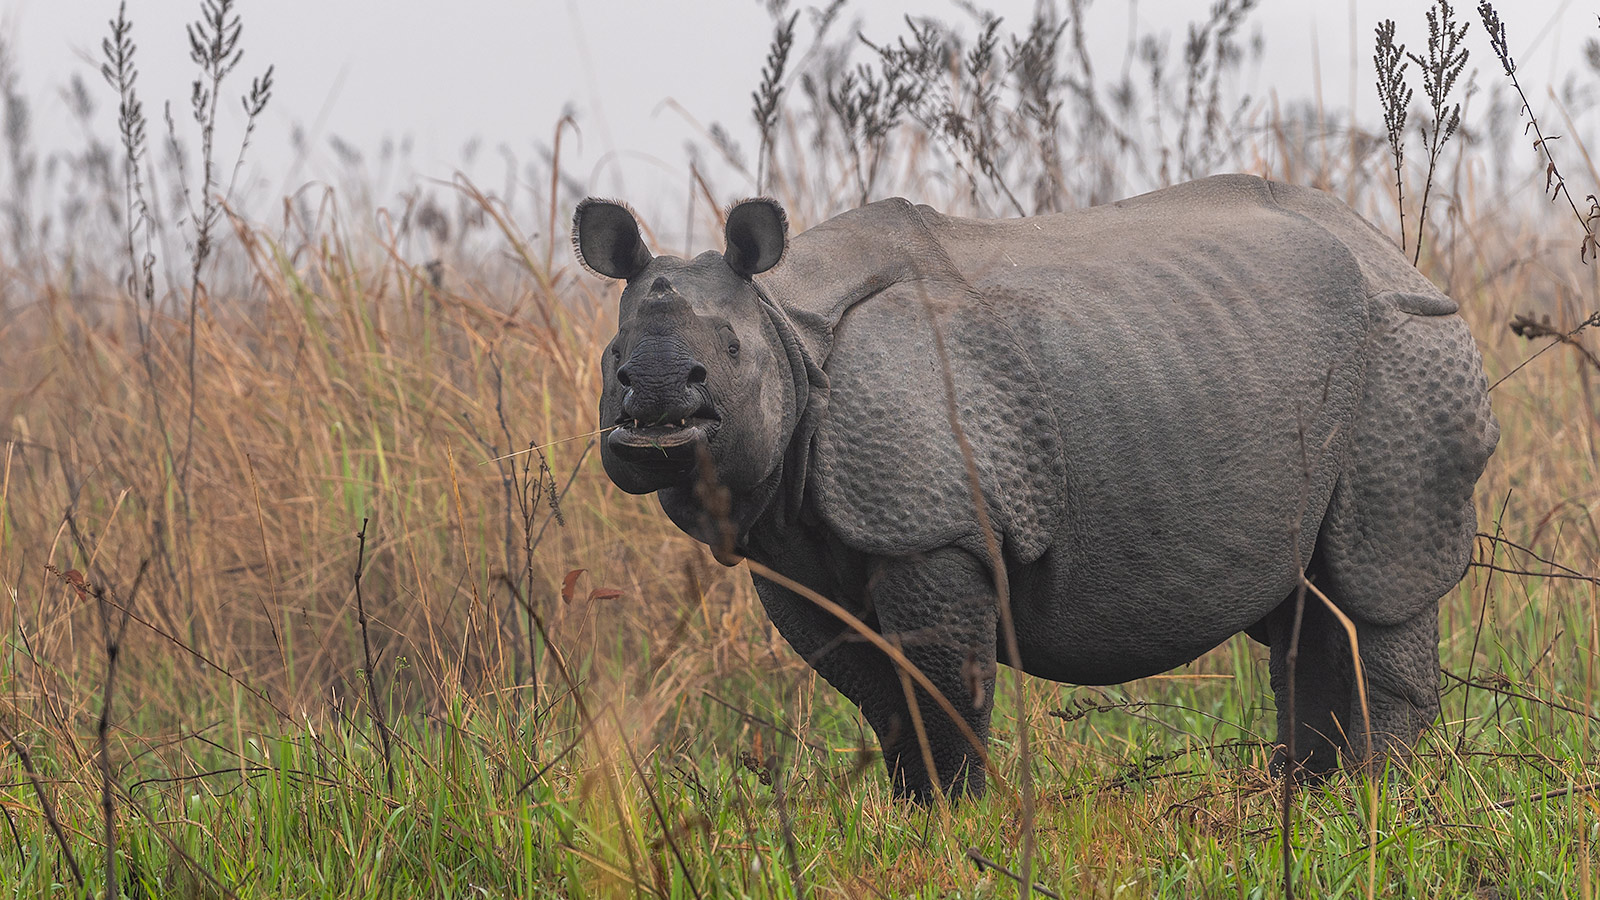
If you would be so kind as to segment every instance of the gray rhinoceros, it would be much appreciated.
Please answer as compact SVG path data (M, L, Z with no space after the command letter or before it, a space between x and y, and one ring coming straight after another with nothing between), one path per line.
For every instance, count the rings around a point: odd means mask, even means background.
M1404 753L1438 712L1437 600L1463 577L1475 538L1474 486L1499 438L1476 345L1453 302L1416 271L1387 239L1342 203L1318 191L1230 174L1080 211L1010 220L957 219L897 198L854 209L788 240L785 212L771 199L746 200L727 213L725 249L688 260L651 254L624 205L589 198L575 211L574 244L587 269L624 281L617 332L603 358L602 459L611 480L630 493L657 492L666 515L732 565L743 555L839 604L900 647L954 708L917 688L916 713L893 658L802 594L759 576L754 585L776 628L808 663L858 706L878 735L897 794L927 799L937 782L952 795L981 793L997 658L1008 663L997 607L998 584L1007 583L1022 670L1079 685L1123 682L1183 665L1240 631L1268 645L1280 745L1294 737L1295 761L1312 772ZM1318 599L1304 603L1291 725L1286 670L1301 570L1354 622L1367 684L1371 732L1365 732L1345 629Z

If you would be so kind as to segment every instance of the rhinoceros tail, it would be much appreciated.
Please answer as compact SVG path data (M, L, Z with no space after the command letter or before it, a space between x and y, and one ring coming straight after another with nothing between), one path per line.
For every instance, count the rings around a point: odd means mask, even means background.
M1402 312L1420 316L1437 316L1450 315L1458 312L1459 306L1453 299L1437 291L1429 293L1401 292L1396 291L1382 294L1375 298L1381 301L1386 300L1393 303Z

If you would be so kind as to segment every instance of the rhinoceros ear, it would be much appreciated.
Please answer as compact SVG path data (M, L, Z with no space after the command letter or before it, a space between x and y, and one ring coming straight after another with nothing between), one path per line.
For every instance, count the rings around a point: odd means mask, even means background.
M574 214L573 244L580 263L593 272L608 277L627 280L637 276L653 258L643 241L636 219L630 210L621 203L589 197L580 202Z
M783 257L787 242L787 222L784 210L776 201L768 198L758 198L743 201L734 206L727 215L725 231L726 243L724 259L736 274L747 278L773 268Z

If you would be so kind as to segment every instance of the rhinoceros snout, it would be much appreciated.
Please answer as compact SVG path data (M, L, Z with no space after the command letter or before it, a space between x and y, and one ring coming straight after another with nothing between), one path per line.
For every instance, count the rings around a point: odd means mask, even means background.
M701 414L702 408L709 405L709 395L706 387L707 369L681 342L671 340L645 339L616 371L615 378L621 392L619 424L634 423L649 425L672 423Z
M688 390L680 401L669 405L647 406L628 402L635 394L630 390L624 400L621 413L607 437L606 447L618 460L653 469L685 471L692 466L698 453L697 446L710 441L721 425L720 417L710 403L698 392Z
M659 425L683 424L690 419L719 419L709 403L697 392L687 392L670 400L652 402L639 400L633 392L629 391L624 396L620 414L613 424L637 427L649 427Z
M685 352L662 353L660 348L646 345L630 357L627 363L619 367L615 377L622 390L619 413L606 443L613 456L632 465L658 470L684 471L693 465L699 444L709 440L721 422L705 386L708 371L697 359Z
M688 370L685 374L685 382L689 385L704 384L707 374L705 367L697 362L691 360ZM619 384L630 389L633 385L635 370L630 362L618 369L616 376Z

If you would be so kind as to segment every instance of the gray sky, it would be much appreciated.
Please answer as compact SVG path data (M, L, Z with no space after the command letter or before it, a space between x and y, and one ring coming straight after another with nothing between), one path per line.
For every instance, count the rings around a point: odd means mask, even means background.
M602 192L638 195L664 178L681 185L685 166L684 142L698 133L668 102L674 101L701 123L722 122L747 149L755 144L748 110L773 24L758 0L695 0L691 2L598 0L243 0L245 59L231 93L236 97L268 62L277 65L277 89L251 155L265 190L272 195L335 171L326 140L336 134L370 155L388 138L414 140L413 164L423 176L448 177L461 161L463 145L476 136L488 155L504 143L521 159L531 159L569 102L580 119L581 140L567 149L565 170ZM1425 0L1264 0L1247 25L1265 36L1266 55L1258 75L1243 84L1254 96L1309 97L1319 83L1327 108L1346 108L1353 94L1365 121L1377 121L1371 74L1372 29L1381 15L1398 19L1401 39L1417 49L1426 42ZM112 97L98 75L99 44L116 9L114 0L0 0L0 32L12 49L24 90L34 100L36 136L44 149L79 144L77 131L55 97L74 72L83 74L102 102L100 134L110 139ZM1536 102L1556 80L1582 68L1581 42L1600 33L1595 16L1600 4L1557 0L1500 0L1522 76ZM129 0L146 105L154 112L169 98L183 127L192 72L182 26L198 12L199 0ZM846 11L872 36L893 38L905 13L930 13L957 23L968 18L951 0L855 1ZM1101 0L1091 6L1088 30L1099 69L1114 73L1121 69L1130 21L1129 3ZM1180 53L1186 22L1204 17L1211 0L1142 0L1134 7L1141 32L1168 35L1174 57ZM1457 3L1482 80L1497 77L1472 2ZM297 122L305 127L320 155L291 173L290 132ZM983 0L1018 28L1026 21L1033 0ZM725 184L719 187L735 195L749 186Z

